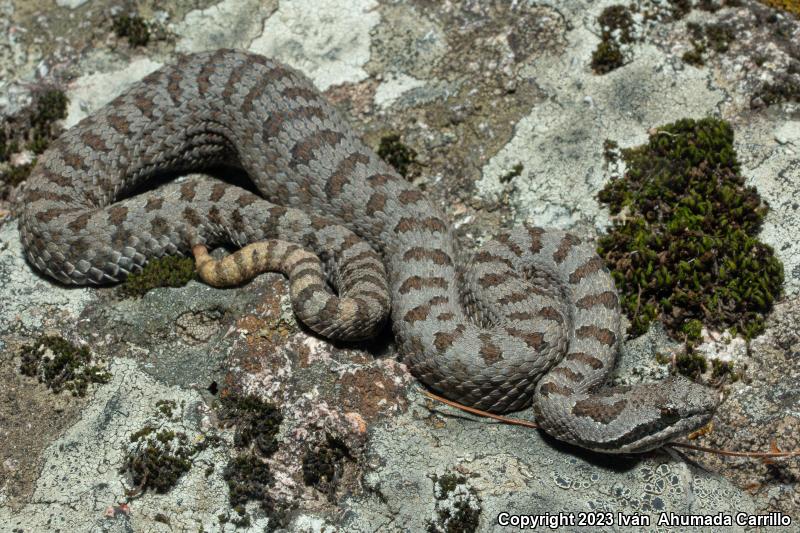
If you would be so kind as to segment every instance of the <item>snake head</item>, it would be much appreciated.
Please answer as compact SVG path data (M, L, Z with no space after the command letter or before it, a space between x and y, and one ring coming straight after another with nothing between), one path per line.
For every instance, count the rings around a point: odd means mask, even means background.
M659 383L651 383L635 386L623 395L628 403L630 411L626 417L628 427L618 441L619 447L615 450L602 450L607 452L632 453L641 453L657 448L691 432L707 424L720 402L719 392L713 389L696 383L682 376L672 376Z
M719 393L713 389L697 384L682 376L672 376L660 382L618 387L601 388L593 393L584 393L571 396L560 392L571 391L566 387L555 386L543 391L541 384L534 400L533 406L537 422L542 429L554 437L591 450L604 453L640 453L650 451L703 426L709 421L719 403Z

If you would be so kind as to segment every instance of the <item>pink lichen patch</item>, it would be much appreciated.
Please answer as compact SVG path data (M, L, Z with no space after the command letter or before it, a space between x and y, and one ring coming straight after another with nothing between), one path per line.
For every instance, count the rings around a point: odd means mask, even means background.
M404 367L391 360L383 360L374 365L343 374L339 381L338 388L343 407L347 411L357 413L367 422L374 421L380 414L401 412L406 409L408 404L403 389L408 381L408 375Z
M372 113L375 93L379 83L377 80L369 79L359 83L333 86L324 92L325 97L336 106L347 108L351 116L365 116Z

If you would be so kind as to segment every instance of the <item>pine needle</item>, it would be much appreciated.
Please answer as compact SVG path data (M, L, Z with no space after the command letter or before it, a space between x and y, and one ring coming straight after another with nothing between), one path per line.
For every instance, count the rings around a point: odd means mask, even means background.
M496 420L505 424L522 426L529 428L536 429L539 427L534 423L529 421L507 417L491 413L463 405L447 399L428 391L422 391L425 395L435 400L460 410L479 416Z
M751 452L724 450L700 446L677 442L670 442L665 446L678 447L701 452L734 457L741 457L761 459L764 464L772 464L775 462L771 459L788 458L800 456L800 450L784 451L771 447L771 451L767 452Z
M665 446L687 449L707 453L726 456L759 459L766 464L774 463L773 459L788 458L800 456L800 450L783 451L778 448L775 439L770 444L770 452L751 452L724 450L677 442L668 442ZM429 391L422 391L425 395L434 400L468 413L498 421L505 424L521 426L528 428L537 429L538 425L533 422L504 416L491 413L478 409L466 406L439 396Z

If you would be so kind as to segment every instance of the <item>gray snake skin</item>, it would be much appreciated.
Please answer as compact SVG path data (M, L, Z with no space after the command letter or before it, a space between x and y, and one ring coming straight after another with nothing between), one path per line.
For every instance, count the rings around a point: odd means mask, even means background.
M611 278L591 245L568 233L525 226L497 236L474 255L466 268L460 268L451 229L440 209L365 146L345 120L299 72L270 59L240 51L220 50L181 56L175 64L156 71L67 132L40 159L24 191L20 230L27 258L38 270L66 284L99 284L119 281L151 259L168 254L189 254L193 246L244 245L265 240L278 268L294 278L293 305L299 317L313 330L336 338L355 339L373 335L391 310L394 333L411 372L430 389L459 403L494 412L508 412L532 406L539 426L555 438L605 453L648 451L707 423L718 403L717 393L681 377L634 387L603 387L615 363L621 333L618 298ZM259 194L210 178L192 178L141 191L158 176L214 164L232 165L247 172ZM312 257L294 252L301 247L315 252L324 263L338 295L331 293Z

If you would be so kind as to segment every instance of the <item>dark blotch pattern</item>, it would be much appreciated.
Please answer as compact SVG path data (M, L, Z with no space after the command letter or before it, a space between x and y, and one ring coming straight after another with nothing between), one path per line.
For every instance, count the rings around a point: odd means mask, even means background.
M393 329L411 372L427 386L458 402L499 413L533 405L541 428L554 436L593 449L607 450L612 442L626 448L649 432L663 432L664 416L653 419L635 406L657 401L657 394L675 396L675 384L658 385L643 392L601 388L615 361L619 323L613 283L591 245L568 233L524 225L501 234L481 247L466 269L455 261L461 257L451 228L442 210L365 146L353 129L303 75L266 57L226 49L179 56L177 63L156 71L58 139L39 157L23 192L20 235L27 258L36 269L62 282L83 285L117 282L160 256L193 253L205 282L243 283L266 268L287 274L295 315L319 334L338 339L362 339L379 331L391 308ZM157 177L221 164L241 168L251 179L257 194L210 178L188 177L154 187ZM217 263L206 250L223 244L238 250ZM681 384L683 396L705 401L705 393ZM336 295L329 290L323 264L329 268ZM581 433L588 417L594 425L590 434ZM679 426L680 412L669 423Z

